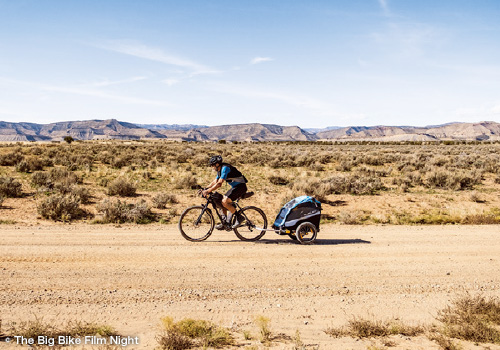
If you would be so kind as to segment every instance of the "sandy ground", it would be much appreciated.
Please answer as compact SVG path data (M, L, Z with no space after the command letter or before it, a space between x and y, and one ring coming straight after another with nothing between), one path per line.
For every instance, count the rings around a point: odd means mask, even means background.
M382 320L396 317L409 324L432 324L437 312L462 293L500 296L500 226L359 226L323 225L315 245L303 246L273 233L267 233L261 241L253 243L241 242L231 233L216 231L206 242L194 243L184 240L174 225L122 226L77 224L44 226L2 225L0 229L0 318L5 326L14 321L32 320L36 317L55 323L71 320L105 323L114 327L125 336L139 337L141 343L126 348L154 349L157 345L158 324L163 316L172 316L176 321L186 317L209 320L234 329L237 335L245 331L258 335L253 319L259 315L271 318L271 331L293 337L298 329L307 349L354 349L385 348L380 340L334 339L323 332L327 327L343 325L355 316ZM393 349L439 349L438 345L424 337L409 338L398 336L392 338ZM245 340L240 336L240 349L265 348L256 340ZM293 349L293 340L280 339L271 346L275 349ZM493 345L462 343L464 349L500 349ZM0 349L19 348L11 343L0 342Z

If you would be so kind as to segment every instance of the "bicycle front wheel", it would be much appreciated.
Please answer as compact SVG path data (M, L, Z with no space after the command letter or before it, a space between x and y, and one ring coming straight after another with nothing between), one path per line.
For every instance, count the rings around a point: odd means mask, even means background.
M247 241L254 241L258 240L265 234L267 226L267 219L265 213L259 208L251 206L243 208L239 213L245 219L241 226L234 229L235 234L240 240Z
M207 239L213 231L215 222L213 215L209 209L204 210L204 206L195 206L187 208L181 215L178 226L182 235L186 240L193 241L202 241Z

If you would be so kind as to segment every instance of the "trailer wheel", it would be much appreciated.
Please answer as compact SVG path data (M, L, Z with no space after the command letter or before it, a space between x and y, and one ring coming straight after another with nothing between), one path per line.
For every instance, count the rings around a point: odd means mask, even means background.
M295 235L298 241L302 244L310 244L314 242L316 238L317 234L317 230L314 224L313 224L309 222L304 222L298 226L296 230Z

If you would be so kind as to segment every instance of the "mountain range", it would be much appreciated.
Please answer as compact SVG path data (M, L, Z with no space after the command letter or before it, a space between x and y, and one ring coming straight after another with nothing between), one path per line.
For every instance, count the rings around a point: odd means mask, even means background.
M297 126L283 126L271 124L262 124L256 123L213 126L186 124L182 125L172 124L135 124L119 121L115 119L106 120L68 121L47 124L0 122L0 141L62 141L67 135L76 140L118 139L127 140L150 139L166 139L180 141L217 141L221 140L234 141L380 141L429 141L452 140L500 140L500 123L489 121L474 123L450 123L423 127L401 126L370 126L330 127L322 129L303 129Z

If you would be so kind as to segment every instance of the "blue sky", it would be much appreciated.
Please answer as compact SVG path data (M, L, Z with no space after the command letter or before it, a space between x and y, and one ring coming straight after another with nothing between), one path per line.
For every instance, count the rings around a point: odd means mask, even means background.
M361 125L431 125L455 121L474 122L485 120L500 121L500 0L423 0L281 1L265 0L162 1L88 0L0 0L0 121L48 123L58 121L114 118L135 123L196 124L217 125L255 122L310 127Z

